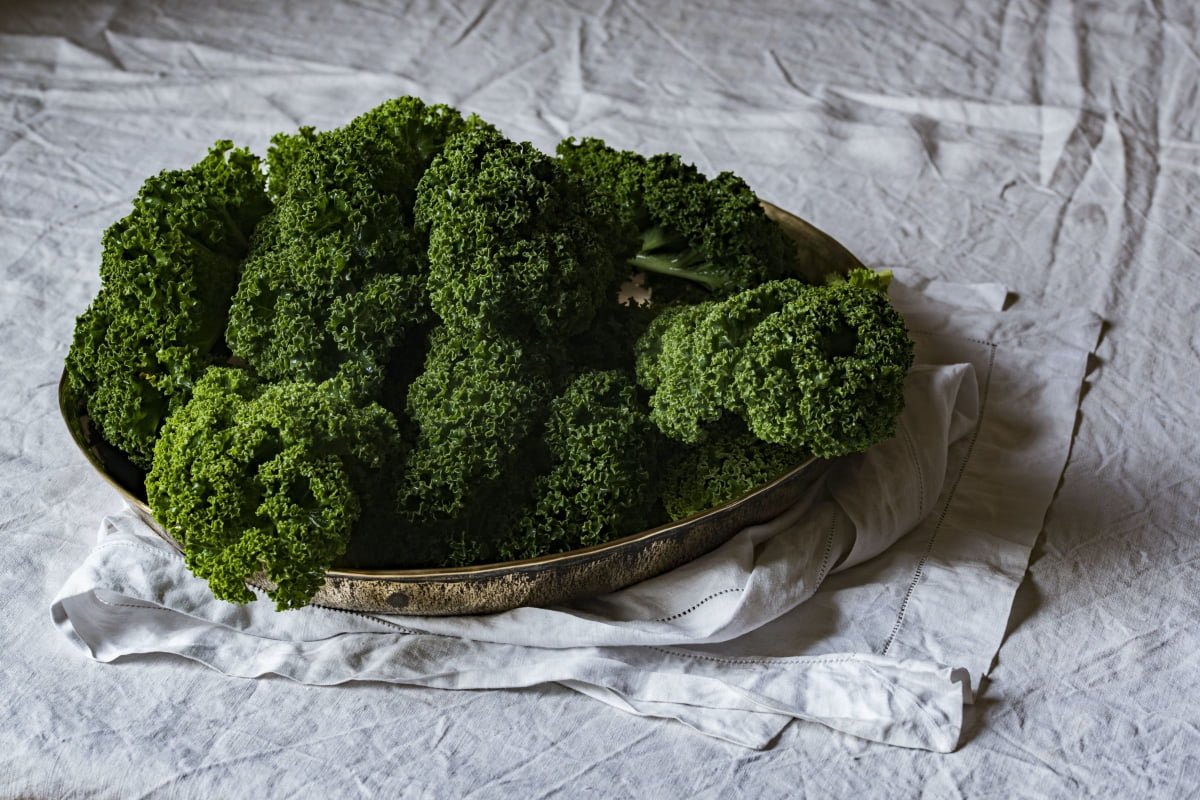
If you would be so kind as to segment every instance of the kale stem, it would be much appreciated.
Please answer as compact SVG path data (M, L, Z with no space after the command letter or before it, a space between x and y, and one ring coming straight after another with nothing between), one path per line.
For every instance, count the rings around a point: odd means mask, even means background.
M717 290L724 282L717 276L705 274L690 268L693 263L698 260L698 253L689 250L682 254L660 255L640 253L629 259L628 263L639 270L682 278L701 284L710 290Z
M662 225L655 225L642 231L642 243L640 253L649 253L667 247L677 248L686 245L686 239Z

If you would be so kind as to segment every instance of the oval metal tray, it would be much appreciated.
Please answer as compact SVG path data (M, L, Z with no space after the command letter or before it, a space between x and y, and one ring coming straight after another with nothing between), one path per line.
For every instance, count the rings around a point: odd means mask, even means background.
M721 506L683 520L592 547L531 559L458 568L414 570L329 570L324 585L312 601L314 605L376 614L445 615L494 613L526 605L543 606L614 591L678 567L716 548L745 527L772 519L792 505L821 472L819 459L810 459L775 480ZM83 401L72 393L64 372L59 387L60 410L74 440L95 470L119 492L133 510L161 537L179 549L177 541L156 521L146 503L142 472L99 436L88 416ZM777 221L807 256L802 268L814 279L831 270L846 271L860 263L836 241L800 219L764 202L768 215ZM271 585L261 578L251 582L262 589Z

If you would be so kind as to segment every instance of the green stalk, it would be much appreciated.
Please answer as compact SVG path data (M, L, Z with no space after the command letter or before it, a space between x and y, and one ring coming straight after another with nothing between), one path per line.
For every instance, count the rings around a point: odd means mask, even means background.
M702 255L693 249L680 254L660 255L649 253L640 253L629 259L627 263L639 270L686 279L700 284L713 291L721 287L724 283L719 276L705 274L690 268L697 262L703 262Z

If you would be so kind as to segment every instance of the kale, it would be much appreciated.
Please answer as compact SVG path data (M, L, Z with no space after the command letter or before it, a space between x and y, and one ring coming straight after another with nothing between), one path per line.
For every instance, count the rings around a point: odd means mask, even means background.
M190 571L207 580L216 598L245 603L255 598L245 583L261 572L275 587L267 592L280 609L304 605L322 585L325 571L345 550L364 507L364 493L373 473L394 464L401 446L394 417L377 404L362 404L349 386L335 380L317 384L300 381L261 382L244 369L214 366L197 383L190 401L168 419L156 444L154 462L146 480L148 502L157 519L181 545Z
M432 307L442 322L464 328L485 324L522 339L569 336L588 329L598 306L615 301L623 276L602 236L603 229L589 214L583 187L569 177L558 162L525 143L514 143L492 129L472 128L453 137L419 182L415 218L429 237L429 290Z
M703 443L686 450L683 456L670 465L662 481L662 502L670 520L680 520L716 508L776 479L802 464L810 456L807 452L764 442L734 421L714 429Z
M418 351L431 316L427 294L427 242L412 224L416 185L441 146L457 132L481 122L465 119L447 106L427 106L415 98L400 98L381 105L340 129L319 133L306 129L293 136L276 136L267 161L272 166L271 187L279 199L254 242L230 311L228 338L234 353L259 374L271 380L289 379L319 381L341 375L369 397L378 397L397 347L416 342Z
M860 451L889 438L903 405L904 379L914 355L902 319L879 288L883 285L873 274L863 270L831 285L811 286L792 280L770 282L720 300L672 308L657 318L638 342L637 370L640 384L651 392L651 417L664 434L692 445L706 440L709 427L736 416L762 441L828 458Z
M616 371L587 371L575 377L552 403L543 436L550 459L549 468L536 478L532 501L500 548L500 555L507 559L526 558L599 544L652 526L657 498L656 470L664 455L655 430L642 404L632 375Z
M766 215L745 181L727 172L710 179L672 153L645 157L590 139L564 141L554 157L506 137L481 119L408 96L389 101L334 130L301 129L275 136L264 161L220 141L197 166L148 179L129 214L105 232L99 295L77 323L66 374L101 434L145 470L149 506L217 597L240 603L255 598L246 582L263 584L279 609L303 605L319 590L327 569L460 566L590 547L718 506L784 473L808 458L860 451L892 434L913 352L902 321L885 296L887 275L861 269L820 284L822 274Z
M709 179L674 153L646 157L633 152L616 150L594 137L581 140L566 139L556 149L563 166L588 187L594 215L614 220L613 236L624 239L630 266L649 275L649 282L658 302L669 297L693 301L709 294L722 297L771 280L797 276L796 251L779 227L767 217L757 197L743 179L727 171ZM689 291L689 283L704 287L708 292Z
M78 319L66 365L71 386L85 401L91 419L103 436L142 468L150 467L155 439L166 417L187 402L196 381L208 366L223 361L227 354L223 337L230 299L238 285L243 257L258 220L270 210L259 159L227 141L217 142L204 159L190 169L164 172L147 180L134 200L132 213L112 225L102 237L101 289L88 310Z

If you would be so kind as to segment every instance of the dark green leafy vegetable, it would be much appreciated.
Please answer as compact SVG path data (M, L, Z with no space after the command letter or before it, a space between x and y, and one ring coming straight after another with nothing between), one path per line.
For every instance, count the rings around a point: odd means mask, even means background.
M370 396L379 391L395 349L413 333L419 339L431 318L426 290L427 260L425 239L412 228L416 183L448 137L478 122L465 120L446 106L426 106L414 97L390 101L336 130L318 133L306 128L294 136L277 136L268 158L277 204L256 238L230 311L228 338L234 353L267 379L325 380L339 374Z
M406 410L419 432L399 483L401 514L413 524L458 520L477 509L499 521L500 509L486 501L503 477L519 467L517 462L528 440L538 433L553 393L553 362L543 347L529 345L487 329L461 331L447 324L435 331L423 373L412 383Z
M617 220L616 234L631 239L629 265L651 275L650 285L661 300L665 296L697 298L670 277L696 283L719 297L735 293L767 281L796 275L795 250L778 226L767 218L756 196L742 179L726 171L710 180L675 154L660 154L648 158L629 151L619 151L592 137L578 142L568 138L556 150L563 165L589 188L594 213Z
M642 386L654 392L650 400L651 416L662 432L677 440L694 444L706 439L706 426L718 422L727 411L738 412L741 408L740 397L734 387L735 368L756 325L810 288L796 280L770 282L731 296L724 300L672 307L655 319L637 345L637 374Z
M353 529L363 510L363 488L370 483L370 473L393 463L401 448L394 418L377 404L361 405L346 385L333 381L317 384L295 381L262 384L245 370L212 366L197 384L191 400L168 419L156 446L154 464L145 481L152 513L182 545L189 570L208 581L215 596L238 603L255 599L245 582L261 571L277 588L267 592L280 609L305 605L322 583L325 571L346 549Z
M803 463L809 456L806 452L763 442L739 424L732 422L712 432L708 439L696 447L689 449L683 457L669 469L663 481L662 501L670 520L679 520L714 508L737 498L779 477Z
M860 451L889 437L903 404L903 380L912 361L912 346L900 317L877 287L880 282L865 270L827 286L808 286L795 281L774 281L721 300L670 309L654 321L638 343L638 374L641 385L654 392L650 400L651 417L666 435L693 445L707 438L707 428L728 416L738 416L760 440L829 457Z
M182 544L189 567L221 598L241 603L254 598L245 581L262 574L279 609L308 603L330 566L372 568L458 566L592 546L720 505L784 473L814 454L828 456L864 449L891 434L912 352L904 327L885 297L887 275L860 270L811 286L826 270L797 252L742 179L725 172L710 180L675 155L642 156L590 139L562 142L555 158L507 138L482 120L410 97L387 102L333 131L305 128L273 137L264 177L259 159L222 141L191 170L164 173L146 182L130 214L105 233L101 293L79 321L67 366L69 378L105 437L148 471L146 489L155 515ZM626 300L631 281L650 292L650 302Z
M440 324L433 332L423 374L416 378L408 395L407 412L417 432L398 491L399 512L409 524L449 531L443 564L461 564L491 557L509 523L528 498L539 462L541 428L569 366L566 338L585 329L602 303L616 303L619 273L597 229L586 214L581 189L569 180L555 161L526 145L514 143L492 130L476 126L452 137L417 185L416 219L429 238L429 297Z
M903 407L904 380L914 356L902 319L882 293L847 282L827 287L813 287L757 326L744 348L734 378L744 418L752 432L765 442L806 449L819 457L832 457L864 450L894 435L895 421Z
M429 234L429 292L433 309L443 322L465 329L482 325L522 338L568 336L586 330L601 303L614 303L624 272L615 263L596 220L589 216L583 188L565 174L559 163L526 144L514 143L491 129L472 128L454 137L420 180L416 209L417 224Z
M206 157L191 169L164 172L147 180L135 198L133 211L104 232L101 269L102 288L89 309L79 318L66 364L72 388L86 399L89 414L105 438L145 469L150 465L155 439L166 416L186 402L196 381L207 367L224 359L223 335L229 302L240 277L240 264L259 218L270 209L258 158L243 150L232 150L232 142L217 142Z
M594 545L651 527L657 491L655 469L662 456L654 427L640 404L633 376L616 371L590 372L578 375L552 403L543 438L550 457L550 468L535 480L533 502L499 550L504 559L518 559Z

